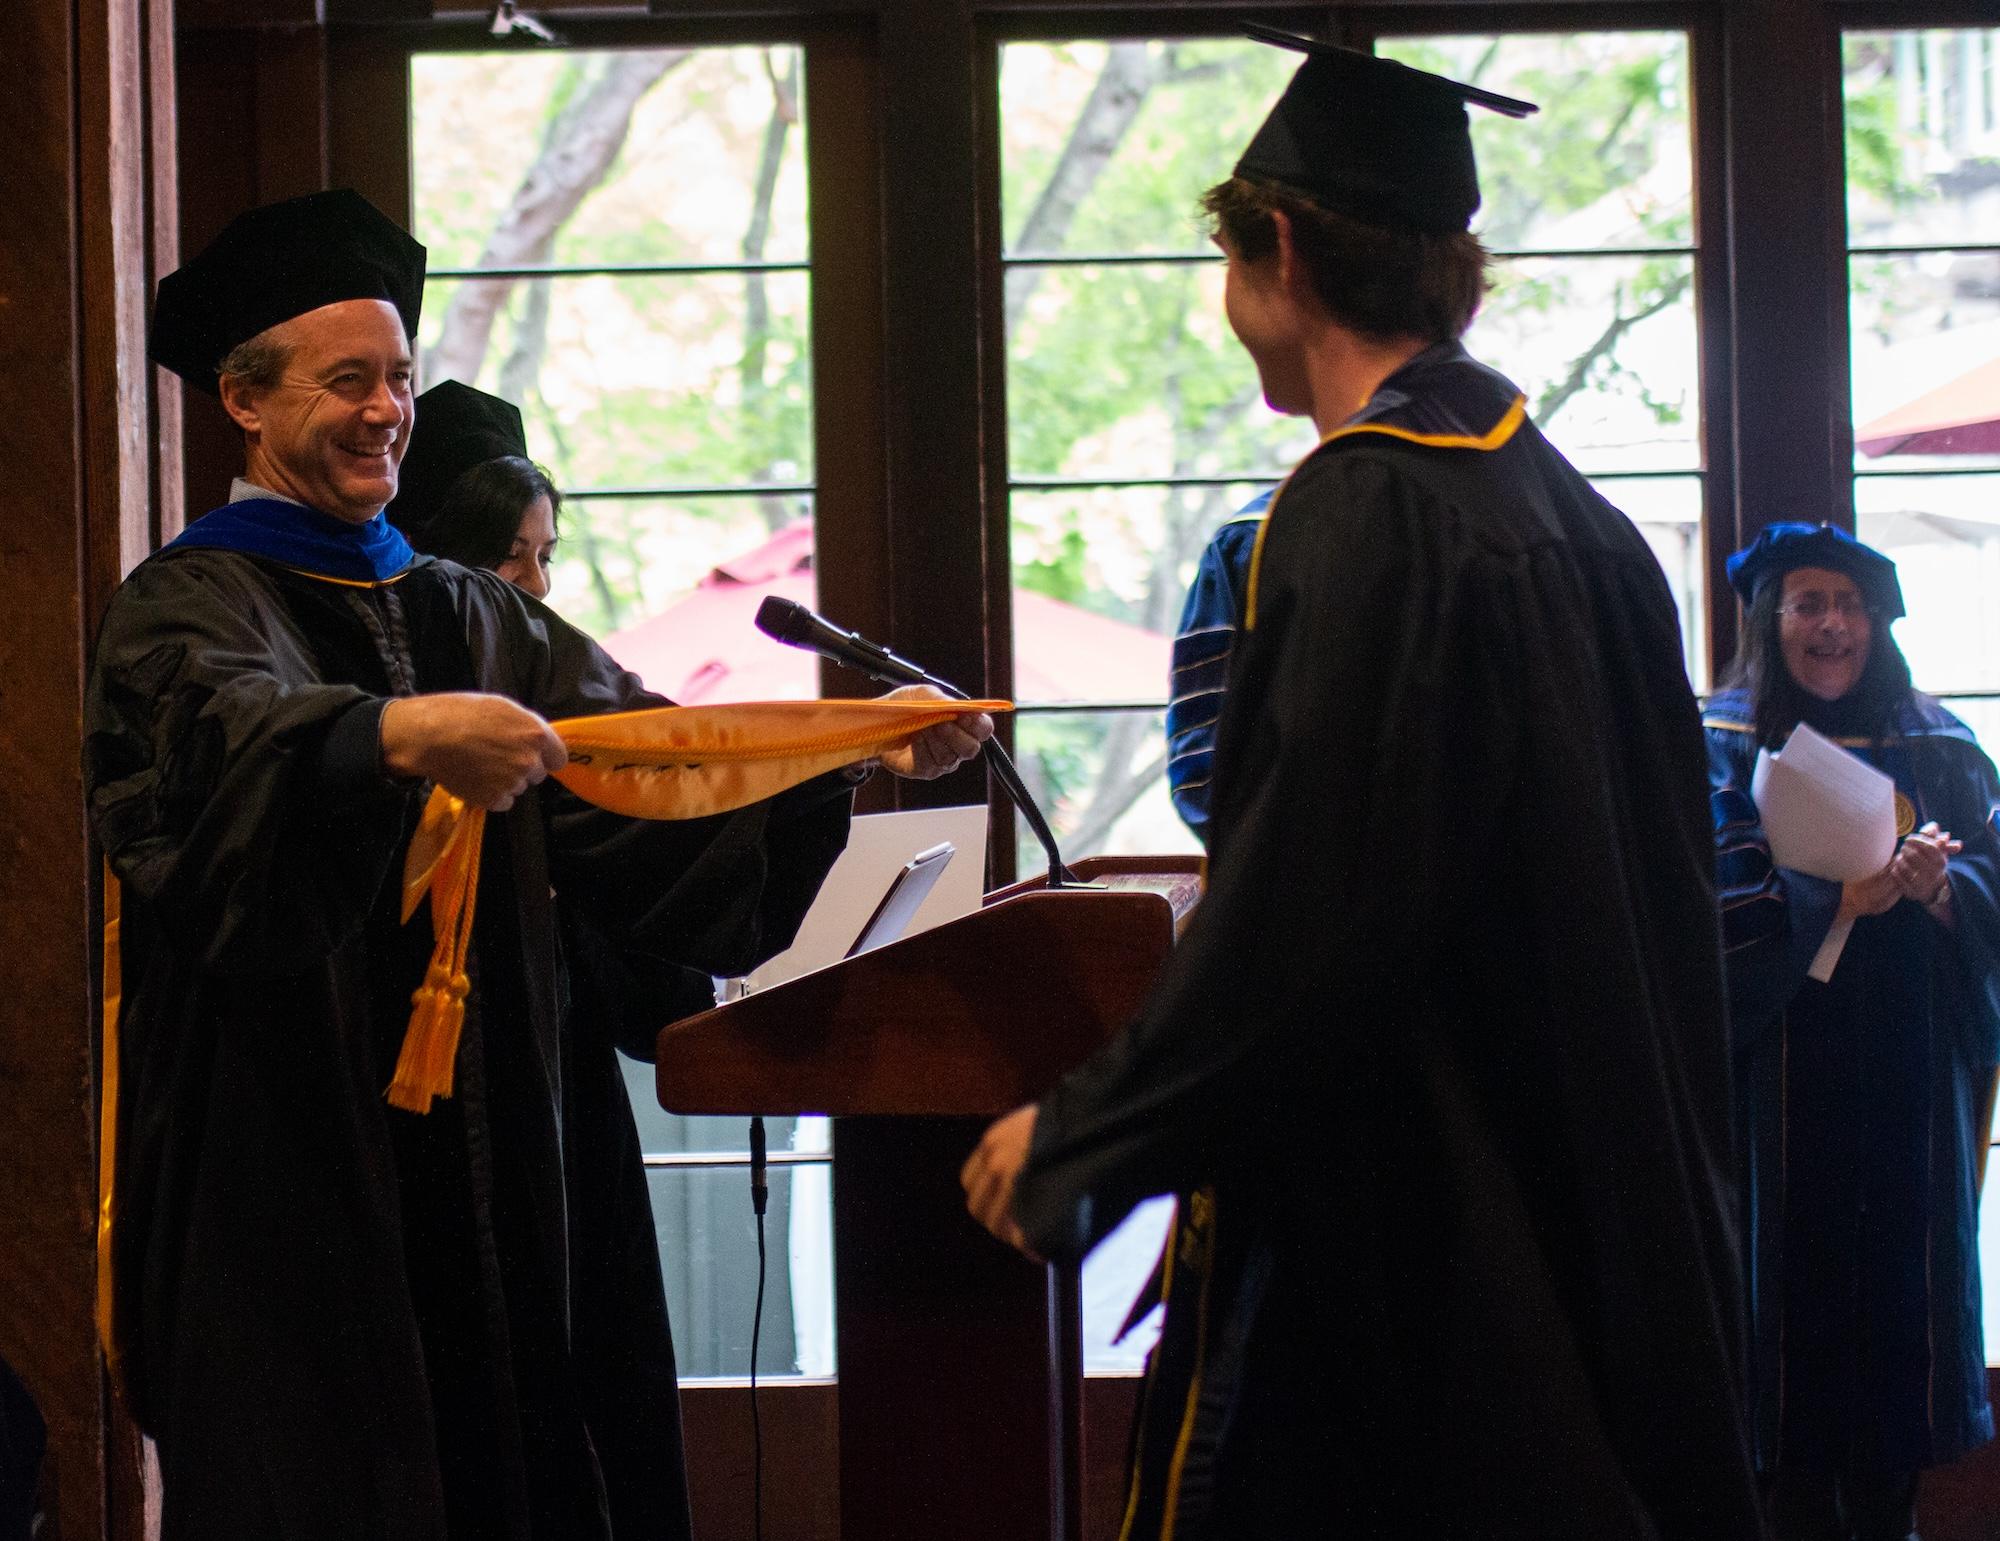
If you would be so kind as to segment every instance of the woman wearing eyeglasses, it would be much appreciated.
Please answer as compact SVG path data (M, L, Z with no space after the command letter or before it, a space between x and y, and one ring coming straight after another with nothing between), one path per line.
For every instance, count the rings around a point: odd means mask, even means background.
M1990 1440L1977 1247L1978 1190L2000 1042L2000 783L1965 724L1917 690L1888 626L1905 612L1893 562L1830 525L1777 524L1727 563L1728 577L1747 607L1740 655L1706 712L1723 928L1732 1011L1752 1337L1749 1373L1753 1427L1777 1541L1904 1541L1913 1536L1917 1474ZM1750 791L1759 749L1778 749L1803 722L1894 779L1900 841L1894 857L1875 875L1842 885L1775 865ZM1837 918L1854 927L1828 983L1808 979L1807 969Z

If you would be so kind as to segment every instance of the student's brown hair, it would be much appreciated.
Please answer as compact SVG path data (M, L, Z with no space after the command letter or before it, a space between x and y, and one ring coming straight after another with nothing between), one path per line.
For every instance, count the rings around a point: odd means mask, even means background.
M1246 261L1257 262L1277 250L1275 211L1282 211L1291 223L1294 243L1318 298L1337 322L1375 341L1412 337L1435 343L1459 338L1475 318L1485 291L1488 253L1470 232L1428 233L1394 222L1376 222L1337 212L1273 184L1234 177L1209 189L1201 201L1216 230Z

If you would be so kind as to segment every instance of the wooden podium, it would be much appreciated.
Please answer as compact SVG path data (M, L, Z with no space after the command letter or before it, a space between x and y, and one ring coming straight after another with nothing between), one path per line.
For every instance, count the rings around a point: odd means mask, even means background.
M1198 893L1199 857L1094 858L1074 865L1087 887L1050 891L1038 879L990 893L976 913L668 1026L658 1039L657 1082L661 1105L677 1114L835 1117L833 1177L841 1522L843 1541L1080 1541L1080 1348L1075 1269L1037 1269L986 1235L966 1214L956 1174L989 1119L1035 1098L1136 1014Z

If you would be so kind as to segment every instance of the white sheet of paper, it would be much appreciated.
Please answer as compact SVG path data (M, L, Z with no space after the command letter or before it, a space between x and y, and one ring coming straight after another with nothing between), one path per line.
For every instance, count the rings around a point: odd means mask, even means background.
M1897 842L1894 780L1805 725L1799 725L1778 755L1760 750L1751 790L1776 863L1813 876L1840 882L1856 881L1879 871L1893 856ZM1851 929L1852 922L1835 922L1809 968L1809 977L1822 982L1829 979Z
M747 980L750 990L769 988L842 959L905 862L918 853L947 841L956 852L902 935L908 937L978 909L982 898L988 811L984 805L860 816L853 820L848 845L834 865L791 947L753 972Z

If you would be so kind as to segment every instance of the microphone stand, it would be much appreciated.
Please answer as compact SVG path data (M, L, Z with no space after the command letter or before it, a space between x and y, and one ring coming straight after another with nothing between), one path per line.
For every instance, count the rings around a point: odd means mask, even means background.
M1062 861L1052 832L1039 808L1028 793L1010 756L996 740L989 740L983 748L993 774L1007 792L1045 852L1048 863L1046 887L1051 890L1085 885ZM925 679L914 683L927 683L958 700L970 699L964 691L926 675Z
M1050 890L1088 886L1064 864L1048 822L1028 792L1010 756L996 740L988 740L983 749L993 774L1028 824L1049 861L1045 885ZM879 657L844 657L833 660L862 671L881 682L895 684L928 684L954 700L970 700L968 693L883 648Z

